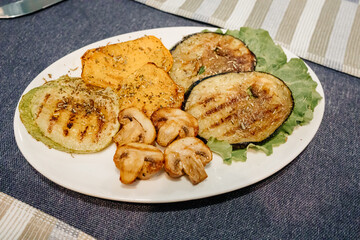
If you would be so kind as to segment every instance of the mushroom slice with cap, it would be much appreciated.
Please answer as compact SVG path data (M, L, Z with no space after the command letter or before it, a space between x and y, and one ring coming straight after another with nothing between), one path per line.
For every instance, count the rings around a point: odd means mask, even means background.
M130 184L134 182L136 178L143 179L148 179L162 169L164 162L164 156L162 152L157 148L151 145L146 144L142 143L129 143L121 146L118 146L115 154L113 160L116 166L120 171L120 181L125 184Z
M185 174L189 176L190 181L194 184L197 184L207 178L207 175L204 166L212 160L212 153L209 148L200 139L193 137L186 137L177 140L171 143L165 150L165 163L164 167L166 172L172 177L179 177Z
M161 108L156 111L152 114L151 119L158 133L157 139L156 140L159 145L163 146L167 146L173 141L178 138L191 137L195 137L198 133L199 128L197 119L188 113L180 109L172 108Z
M128 108L121 111L119 115L120 129L113 139L115 143L119 146L128 143L133 142L137 142L149 144L153 143L156 137L156 131L150 119L142 112L138 109L134 107Z

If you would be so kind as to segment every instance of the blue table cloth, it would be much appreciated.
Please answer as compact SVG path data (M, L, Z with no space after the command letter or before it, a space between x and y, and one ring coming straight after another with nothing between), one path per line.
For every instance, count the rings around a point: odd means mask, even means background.
M14 137L13 120L17 104L25 88L41 71L52 63L75 50L94 42L110 37L135 31L154 28L180 26L196 26L209 27L213 25L164 12L138 2L127 0L81 1L67 0L34 14L9 20L0 20L0 117L1 121L0 158L0 191L41 211L97 239L359 239L360 235L360 129L360 78L305 60L307 64L315 71L324 89L326 100L324 117L321 125L313 140L301 154L282 170L268 178L248 187L224 194L204 199L176 203L158 204L138 204L105 200L81 194L62 187L49 180L35 170L26 160L18 148Z

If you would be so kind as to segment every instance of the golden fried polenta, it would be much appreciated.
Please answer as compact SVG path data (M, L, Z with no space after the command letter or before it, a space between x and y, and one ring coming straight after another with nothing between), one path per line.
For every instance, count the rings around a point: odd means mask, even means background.
M177 85L170 77L167 72L151 63L149 63L144 65L128 77L122 81L122 83L117 90L114 90L120 98L120 110L131 107L135 107L141 110L149 117L156 110L163 107L169 107L180 108L184 98L184 92L182 87Z
M117 88L119 84L131 74L148 62L153 63L158 67L167 72L171 69L173 61L172 55L159 39L153 36L144 36L144 37L129 41L109 45L86 51L82 58L82 79L88 84L106 88L107 87Z

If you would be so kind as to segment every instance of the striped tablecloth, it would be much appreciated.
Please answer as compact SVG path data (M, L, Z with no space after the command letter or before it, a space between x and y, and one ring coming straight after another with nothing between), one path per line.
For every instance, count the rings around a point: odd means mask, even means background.
M0 192L0 239L34 239L38 240L47 239L55 239L80 240L95 239L79 230L57 219L20 201L4 193Z
M299 56L303 58L323 65L355 76L360 77L360 13L359 0L248 0L137 0L137 1L161 10L167 12L214 25L226 29L238 29L243 26L255 28L261 28L267 30L275 41Z

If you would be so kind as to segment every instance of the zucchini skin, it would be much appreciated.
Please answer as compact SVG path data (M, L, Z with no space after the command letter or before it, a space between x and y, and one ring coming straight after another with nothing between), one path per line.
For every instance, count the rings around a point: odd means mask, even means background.
M226 72L239 72L254 71L256 64L256 57L241 40L233 36L214 32L199 32L186 36L170 50L174 60L173 65L169 72L169 74L175 82L186 90L188 89L193 82L206 77Z
M68 76L63 76L56 80L50 81L38 87L31 90L22 97L19 106L20 119L31 136L51 148L70 153L91 153L100 151L110 145L113 137L119 129L120 125L117 118L119 113L119 98L110 88L104 89L86 85L81 78L72 78Z
M234 149L244 148L251 143L258 144L264 143L271 139L278 130L286 121L293 111L294 105L294 100L291 91L282 80L270 74L261 72L246 72L244 73L223 73L201 79L193 83L185 94L182 109L197 118L199 123L199 136L203 141L207 141L211 137L226 141L233 145ZM273 93L279 90L278 95ZM214 78L219 78L222 80L214 80ZM283 102L278 101L283 97ZM229 95L227 101L225 95ZM226 85L231 85L224 89ZM198 90L202 87L203 91Z

